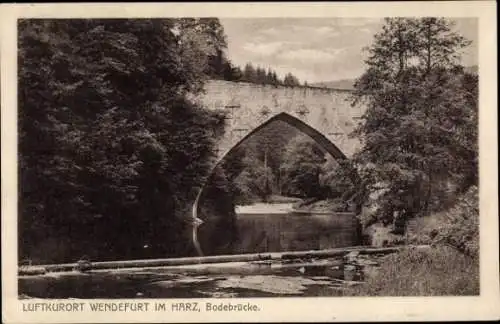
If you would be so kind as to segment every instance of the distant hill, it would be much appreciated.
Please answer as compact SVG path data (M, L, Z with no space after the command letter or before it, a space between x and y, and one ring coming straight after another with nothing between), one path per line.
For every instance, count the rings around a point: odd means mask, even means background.
M328 81L318 82L309 84L309 86L314 87L328 88L339 89L345 89L350 90L354 89L354 87L355 79L340 79L342 80ZM474 66L469 66L465 67L465 71L469 73L478 74L478 66L476 65L472 65Z
M310 86L315 87L329 88L340 89L345 89L350 90L354 89L354 84L355 80L353 79L343 79L341 80L318 82L310 84Z

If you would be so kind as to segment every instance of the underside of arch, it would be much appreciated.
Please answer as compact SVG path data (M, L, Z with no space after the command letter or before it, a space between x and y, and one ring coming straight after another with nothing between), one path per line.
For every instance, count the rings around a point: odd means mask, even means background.
M281 121L286 123L294 127L310 137L318 143L320 147L335 158L338 159L346 159L346 157L342 151L333 143L326 137L320 132L299 119L287 113L283 112L276 115L271 118L257 127L245 136L234 145L220 160L221 161L229 154L238 147L250 137L273 122L277 121Z
M215 169L223 162L225 158L235 150L250 137L273 122L277 121L281 121L293 126L310 137L326 152L336 159L348 159L339 148L320 132L299 119L284 112L276 115L266 121L257 127L241 139L226 152L217 162L212 168L209 175L212 175ZM198 205L204 189L206 185L206 182L201 188L194 202L192 210L192 224L193 228L192 233L192 241L199 255L203 255L200 245L197 238L197 228L204 222L198 218Z

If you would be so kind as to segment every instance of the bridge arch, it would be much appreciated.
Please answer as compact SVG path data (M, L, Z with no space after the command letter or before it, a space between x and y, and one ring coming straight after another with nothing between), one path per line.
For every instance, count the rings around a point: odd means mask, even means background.
M197 232L198 228L203 222L198 216L199 202L203 192L208 182L216 168L220 166L224 159L233 152L244 142L250 137L273 122L280 121L287 123L313 139L319 146L322 149L336 159L344 160L347 159L346 155L331 141L327 137L317 130L303 121L285 112L281 112L265 121L242 138L233 146L222 155L211 169L207 182L203 184L198 193L192 207L192 229L191 238L197 252L201 256L204 254L199 243Z

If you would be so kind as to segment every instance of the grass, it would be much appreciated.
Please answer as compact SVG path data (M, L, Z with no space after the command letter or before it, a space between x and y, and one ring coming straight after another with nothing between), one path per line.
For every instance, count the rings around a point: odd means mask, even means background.
M388 257L382 260L380 268L367 276L366 284L346 291L352 296L454 296L479 295L479 218L478 195L477 187L472 186L467 192L459 197L454 205L449 208L425 217L413 219L404 240L411 244L429 244L433 248L422 250L408 248L399 253Z
M398 253L386 257L382 260L380 268L367 275L366 284L354 287L346 291L343 295L352 296L463 296L479 295L479 262L477 258L472 258L461 253L450 247L444 246L437 246L429 249L413 249L409 248Z

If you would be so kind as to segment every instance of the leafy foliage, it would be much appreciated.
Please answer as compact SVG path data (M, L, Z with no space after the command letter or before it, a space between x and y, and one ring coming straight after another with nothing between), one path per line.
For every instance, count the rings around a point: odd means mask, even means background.
M231 63L225 53L227 46L227 41L223 26L217 18L183 18L176 21L177 28L182 42L185 55L189 55L191 60L208 78L215 79L224 79L231 80L233 71Z
M364 183L371 193L378 191L376 202L379 206L377 218L386 223L404 223L407 218L425 214L443 207L450 188L454 187L463 191L477 182L477 76L466 73L459 63L460 50L470 43L451 30L451 24L444 19L430 18L411 19L403 18L387 19L382 31L375 35L374 44L368 49L367 70L356 82L353 103L364 101L368 107L361 124L354 133L362 138L364 146L355 159L355 163L364 168Z
M283 149L292 137L299 133L297 129L285 123L276 120L248 138L227 156L224 161L223 167L231 182L239 204L265 200L272 193L279 193L281 185L282 179L280 179L280 168L284 162Z
M478 187L472 186L466 193L459 198L455 206L445 212L446 219L441 225L434 230L435 236L434 243L442 242L446 243L471 256L478 257L479 253L479 206Z
M360 175L351 160L335 160L331 157L327 156L326 162L321 166L322 170L320 176L320 184L325 195L330 198L336 198L336 199L354 207L357 213L361 212L360 207L365 202L366 188L363 182L364 180Z
M313 139L302 133L293 126L281 121L274 121L248 138L226 157L222 167L228 176L228 181L232 184L237 204L243 204L266 200L271 195L287 195L305 198L336 198L347 203L359 204L361 193L358 189L358 184L361 180L354 166L348 161L337 161L324 152Z
M306 136L297 136L290 141L287 146L284 155L285 164L283 166L285 176L284 183L287 189L286 194L294 196L305 197L321 197L322 193L322 187L320 184L321 165L325 162L325 154L314 141Z
M180 19L117 19L59 20L20 20L19 25L19 106L20 225L20 255L47 262L57 262L71 260L85 254L92 258L125 258L176 255L190 253L190 246L185 240L183 218L187 217L187 204L196 193L197 186L206 176L213 156L212 149L215 143L212 130L222 129L224 122L222 113L204 110L186 99L187 93L201 91L208 61L223 45L217 37L212 38L213 21L190 23L187 28ZM199 27L203 32L191 33Z

